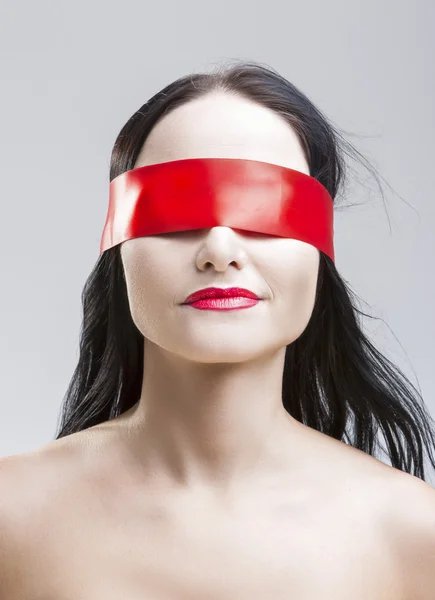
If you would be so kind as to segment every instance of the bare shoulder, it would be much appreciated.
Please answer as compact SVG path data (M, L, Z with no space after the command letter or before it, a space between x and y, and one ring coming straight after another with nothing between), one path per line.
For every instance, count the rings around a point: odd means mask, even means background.
M37 523L39 515L46 511L52 511L72 490L75 495L82 489L95 485L98 472L97 468L105 462L99 459L105 454L105 449L95 434L89 430L84 430L45 444L34 450L16 455L0 457L0 518L8 514L8 522L15 518L28 526L30 519Z
M354 475L361 484L355 486L367 501L367 507L379 525L393 561L398 578L402 582L405 600L435 600L435 488L418 477L395 468L352 447L349 456L354 466Z
M435 488L428 483L417 477L393 467L374 457L356 448L335 440L327 440L330 451L328 458L329 464L328 475L332 481L343 483L341 489L345 492L346 506L352 505L356 509L355 514L362 510L369 516L379 537L385 544L398 578L403 581L404 597L407 600L435 600Z
M42 508L50 499L50 488L57 478L55 466L61 456L56 445L48 445L44 448L15 455L0 457L0 526L3 533L6 529L17 538L22 529L28 532L27 528L32 517L37 518L38 508Z
M38 556L46 527L53 518L54 510L63 504L58 500L64 498L71 487L71 482L75 479L69 466L74 465L75 444L56 439L38 449L20 454L0 457L0 598L19 598L24 597L25 574L29 565Z
M32 532L30 528L32 509L32 500L29 501L29 489L38 489L31 484L34 471L31 467L32 461L29 454L0 457L0 597L14 598L19 596L21 589L21 582L29 557L29 549L32 538Z
M2 531L10 525L13 530L18 533L20 523L23 523L25 514L30 509L33 501L41 487L36 484L41 482L38 472L37 465L42 463L37 452L30 452L21 454L0 457L0 524Z
M43 506L49 501L52 494L68 485L83 462L90 445L90 436L85 432L78 432L67 437L52 441L34 450L20 454L0 457L0 511L11 511L23 517L23 512L29 512Z
M416 476L397 470L387 478L384 488L385 498L385 525L389 540L404 582L404 586L412 600L435 600L435 489L429 484Z

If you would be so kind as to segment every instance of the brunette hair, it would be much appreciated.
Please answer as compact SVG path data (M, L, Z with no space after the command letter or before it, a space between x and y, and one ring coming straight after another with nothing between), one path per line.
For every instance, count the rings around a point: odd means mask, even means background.
M380 448L387 454L392 466L424 479L424 449L428 454L433 467L435 462L432 452L435 446L433 421L418 391L400 370L378 350L363 332L361 316L373 318L357 308L356 297L329 257L321 251L315 305L308 325L298 338L286 347L282 392L283 406L294 418L305 424L374 456ZM203 95L216 91L238 94L276 112L290 124L298 136L310 168L310 175L319 180L332 196L336 210L347 172L346 155L360 161L378 179L377 172L301 91L272 68L258 63L237 61L217 68L213 72L186 75L164 87L135 112L119 132L111 154L110 180L133 168L141 148L156 122L175 108ZM144 352L143 336L133 322L130 312L119 245L102 252L85 284L82 293L83 317L80 335L80 352L78 362L64 397L56 439L63 437L116 417L139 401L142 383ZM383 448L378 438L381 431L388 448Z

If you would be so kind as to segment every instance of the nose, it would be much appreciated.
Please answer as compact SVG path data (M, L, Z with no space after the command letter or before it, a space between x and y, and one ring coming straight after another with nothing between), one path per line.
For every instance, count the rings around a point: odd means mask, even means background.
M196 258L197 265L200 270L204 270L211 265L218 271L225 271L230 264L238 269L244 268L248 260L247 252L240 234L230 227L222 226L216 226L208 229Z

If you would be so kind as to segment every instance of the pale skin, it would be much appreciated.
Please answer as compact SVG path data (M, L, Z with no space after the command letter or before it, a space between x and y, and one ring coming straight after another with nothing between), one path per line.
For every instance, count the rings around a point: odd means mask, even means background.
M318 249L297 240L237 232L225 226L205 230L173 233L127 240L121 250L132 317L145 338L145 366L140 401L120 417L48 444L33 452L0 460L0 597L12 600L286 600L435 600L435 490L429 485L362 452L299 423L282 407L281 390L285 347L304 331L314 306L319 259ZM193 101L164 116L147 138L135 167L184 158L209 157L246 158L274 163L309 174L309 167L294 130L275 113L237 96L219 92ZM209 286L245 286L263 299L253 308L229 312L201 311L179 305L192 291Z

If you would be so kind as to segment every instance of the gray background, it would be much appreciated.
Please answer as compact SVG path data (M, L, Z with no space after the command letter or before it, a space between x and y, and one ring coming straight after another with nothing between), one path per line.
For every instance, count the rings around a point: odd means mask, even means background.
M349 201L362 204L336 213L336 263L339 271L366 304L360 307L379 319L365 323L379 349L392 359L421 391L431 414L435 414L434 342L434 251L435 247L434 164L434 3L430 1L363 1L335 0L314 3L268 2L94 2L2 1L0 23L1 75L1 230L0 455L18 454L38 447L53 439L61 402L77 361L82 287L98 256L100 236L107 213L109 155L122 124L152 95L173 80L192 71L207 71L228 60L254 60L272 66L301 89L368 158L394 190L385 185L385 204L370 173L356 166L362 184L352 183Z

